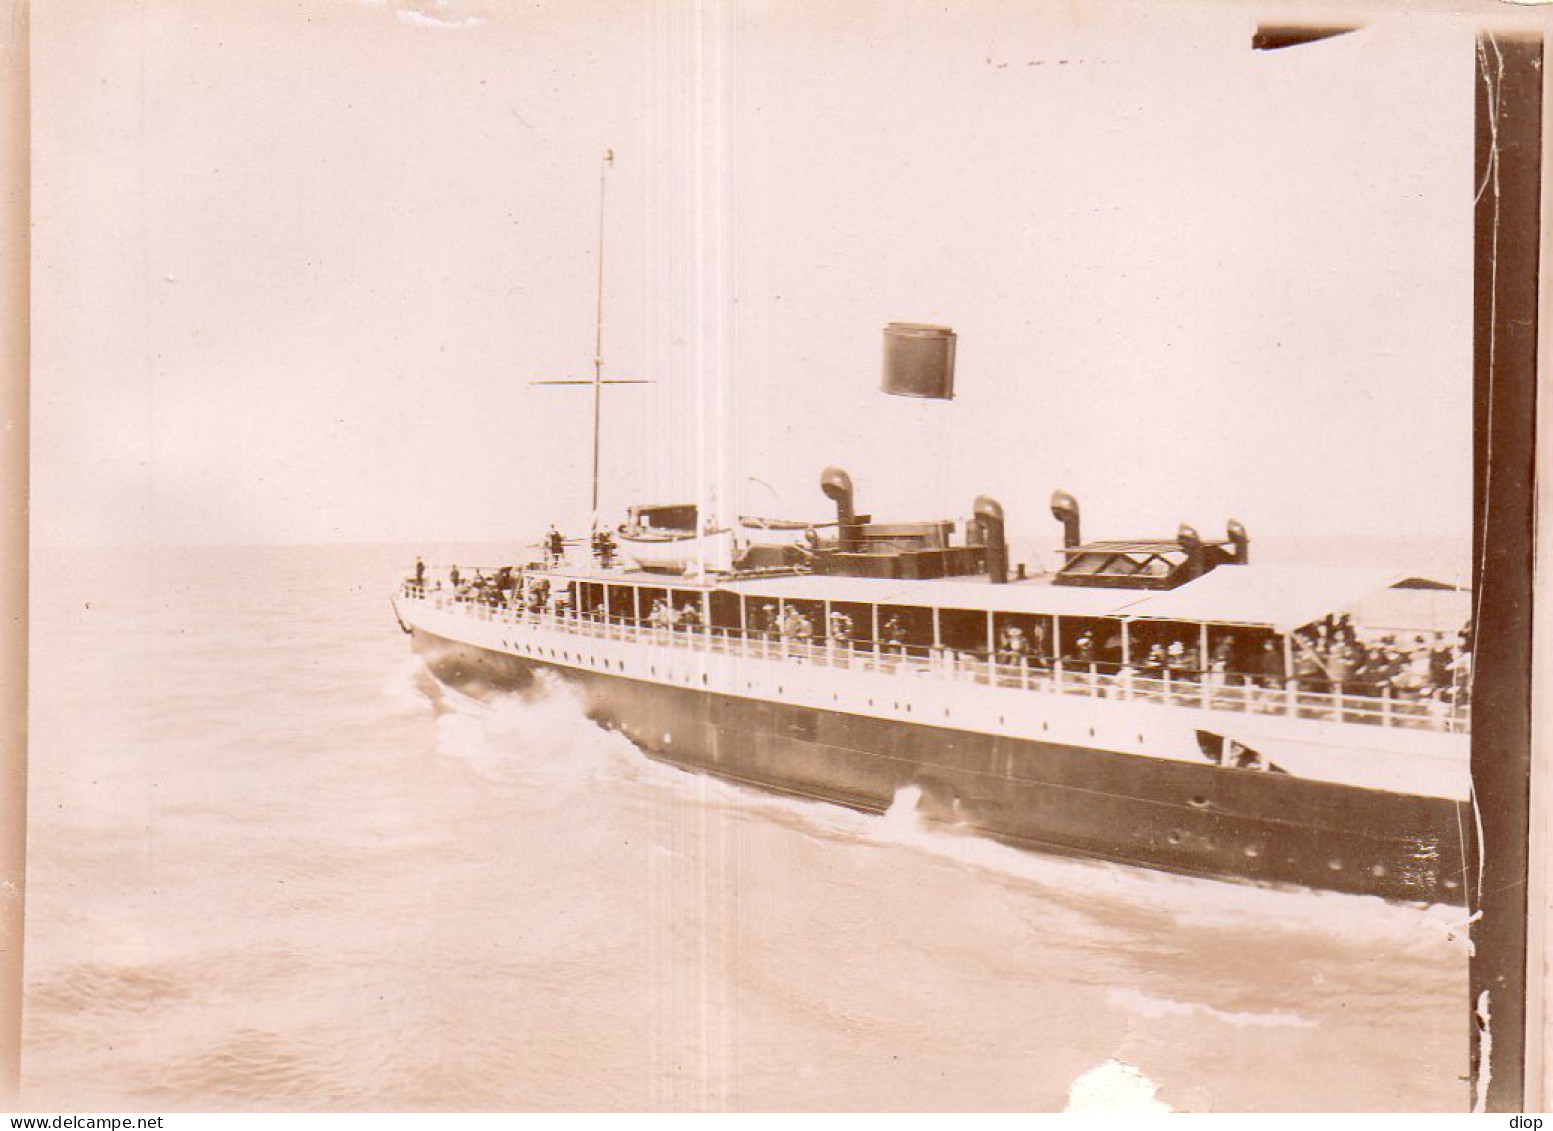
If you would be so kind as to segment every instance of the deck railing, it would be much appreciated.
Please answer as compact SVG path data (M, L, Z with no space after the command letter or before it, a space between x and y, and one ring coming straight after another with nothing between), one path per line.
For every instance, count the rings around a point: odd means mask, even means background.
M1114 664L1023 658L1014 663L948 648L829 638L801 639L763 631L693 625L640 624L632 620L549 610L537 612L510 605L494 605L418 590L409 583L403 595L477 619L544 628L577 636L766 660L934 678L997 687L1136 702L1455 733L1470 731L1470 707L1435 696L1419 696L1384 687L1379 695L1306 686L1297 679L1279 680L1219 671L1169 671L1153 676Z

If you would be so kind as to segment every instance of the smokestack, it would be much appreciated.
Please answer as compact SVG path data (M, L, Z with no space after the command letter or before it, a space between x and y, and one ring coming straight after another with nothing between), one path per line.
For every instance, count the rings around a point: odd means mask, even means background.
M1194 576L1203 572L1203 544L1200 536L1193 526L1183 523L1178 528L1177 539L1180 544L1187 554L1190 571Z
M1053 517L1063 524L1064 532L1064 547L1070 549L1081 544L1079 505L1073 496L1064 491L1057 490L1051 498L1051 510Z
M851 548L854 536L855 523L854 488L848 472L838 467L831 466L823 470L821 477L821 491L836 503L839 541L843 550Z
M1008 580L1008 554L1005 536L1005 524L1003 508L996 500L984 495L976 498L973 504L973 512L985 539L987 568L990 581L994 584L1005 584Z
M1238 520L1232 519L1228 521L1227 532L1228 539L1235 548L1235 564L1249 564L1249 536L1244 526Z
M933 399L952 400L953 392L956 334L947 326L907 323L889 323L884 331L882 391L894 395Z

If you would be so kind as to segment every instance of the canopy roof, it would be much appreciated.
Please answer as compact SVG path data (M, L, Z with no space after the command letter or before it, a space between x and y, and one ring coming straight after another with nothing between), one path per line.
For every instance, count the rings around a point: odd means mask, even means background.
M1178 540L1141 540L1095 541L1064 548L1063 552L1069 554L1092 552L1114 553L1121 552L1150 552L1185 551L1186 547ZM1231 544L1225 541L1208 539L1200 543L1205 546L1223 547Z
M809 575L793 575L747 580L729 579L726 588L752 597L797 600L826 600L914 607L1071 616L1110 616L1139 597L1136 590L1058 587L1042 580L993 584L985 578L955 578L926 581Z
M1147 595L1131 604L1122 615L1135 618L1271 627L1286 633L1329 615L1343 613L1365 598L1408 578L1408 573L1365 567L1250 565L1221 567L1174 590Z
M660 575L571 569L557 578L687 589L721 589L759 600L805 600L1059 616L1108 617L1264 627L1287 633L1325 617L1348 612L1365 599L1399 585L1456 588L1403 572L1379 568L1264 565L1224 565L1173 590L1150 592L1122 588L1053 586L1046 578L992 585L985 577L929 580L880 579L808 574L786 574L746 578L691 579Z

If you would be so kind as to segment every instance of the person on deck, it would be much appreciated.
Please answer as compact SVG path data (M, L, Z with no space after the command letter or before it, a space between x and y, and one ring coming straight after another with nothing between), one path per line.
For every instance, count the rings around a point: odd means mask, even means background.
M1284 654L1277 638L1269 638L1263 642L1255 660L1257 681L1267 700L1275 701L1277 692L1283 689L1287 676Z
M852 620L848 615L838 611L834 611L830 614L829 623L829 636L838 645L846 644L851 641L854 629Z
M592 541L593 551L601 567L607 569L611 567L615 551L615 543L609 531L601 529L594 534Z
M1410 689L1421 695L1425 695L1432 691L1433 660L1431 651L1424 636L1416 636L1407 662L1406 681Z
M549 596L549 582L544 579L539 579L530 587L529 598L529 610L536 614L543 613L547 607Z
M1357 645L1354 649L1353 659L1345 684L1349 694L1367 699L1380 699L1385 682L1386 668L1384 653L1380 648ZM1373 705L1367 705L1366 709L1373 710Z
M1180 694L1186 690L1185 685L1195 682L1199 676L1199 662L1195 648L1190 648L1180 639L1171 642L1167 649L1167 669L1172 683Z
M1227 676L1233 665L1234 644L1230 637L1224 636L1213 646L1208 667L1216 685L1224 687L1227 683Z
M1340 634L1335 638L1338 642L1328 657L1328 674L1331 682L1330 687L1332 694L1339 696L1350 694L1355 669L1359 661L1358 650Z
M1294 642L1295 665L1294 674L1300 692L1319 692L1325 689L1325 669L1322 665L1314 632L1295 633Z
M1472 678L1473 653L1468 645L1470 638L1464 636L1453 650L1449 668L1451 677L1452 699L1453 707L1462 708L1470 705Z
M1025 637L1023 629L1018 626L1009 626L1003 630L1000 639L997 659L998 663L1016 666L1022 664L1029 656L1029 644Z
M1048 646L1048 635L1047 626L1037 621L1031 628L1029 642L1029 657L1032 665L1044 669L1049 655Z
M1212 646L1204 677L1208 684L1214 705L1219 705L1220 700L1228 698L1231 679L1230 672L1234 664L1234 645L1230 637L1224 635Z
M1095 660L1095 650L1092 637L1086 632L1080 636L1076 643L1073 659L1076 665L1088 670Z

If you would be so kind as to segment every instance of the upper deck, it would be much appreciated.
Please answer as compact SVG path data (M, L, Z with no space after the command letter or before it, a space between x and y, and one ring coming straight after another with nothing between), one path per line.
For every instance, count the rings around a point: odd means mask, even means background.
M821 490L836 503L836 521L793 533L792 525L744 522L745 531L777 530L776 541L740 541L733 531L704 526L696 506L634 507L617 562L610 534L595 532L592 562L567 562L562 536L552 531L547 563L507 568L470 589L451 577L447 596L483 605L567 616L627 629L705 630L725 641L786 641L799 650L819 646L987 665L991 681L1002 666L1016 685L1029 685L1031 674L1080 672L1113 681L1123 694L1158 683L1174 699L1182 686L1254 688L1280 693L1283 709L1296 714L1319 701L1341 721L1381 722L1405 717L1455 732L1467 727L1471 656L1462 607L1453 623L1436 614L1429 624L1372 615L1375 602L1391 594L1462 596L1455 587L1383 569L1252 564L1245 528L1230 519L1225 540L1206 540L1184 523L1174 539L1083 541L1077 501L1061 490L1052 497L1051 514L1062 524L1064 564L1052 574L1010 576L1002 506L978 496L962 542L955 541L955 522L878 522L856 511L851 477L834 466L821 474Z
M1360 568L1251 566L1215 571L1168 591L1066 587L1046 577L993 585L986 577L927 580L835 576L791 571L678 578L626 568L559 564L511 569L511 589L442 586L440 578L408 591L443 603L551 616L575 632L609 631L626 640L638 632L671 633L691 646L750 648L793 659L899 657L928 661L935 668L1003 687L1057 687L1070 692L1365 724L1463 732L1470 726L1470 655L1449 632L1426 628L1399 642L1395 624L1378 623L1364 611L1386 595L1443 600L1457 591L1390 571Z

